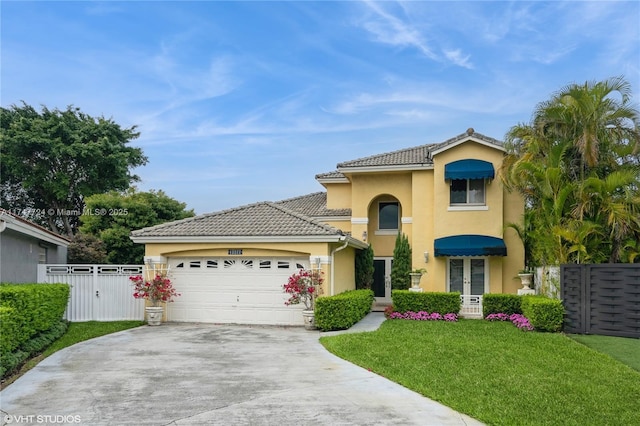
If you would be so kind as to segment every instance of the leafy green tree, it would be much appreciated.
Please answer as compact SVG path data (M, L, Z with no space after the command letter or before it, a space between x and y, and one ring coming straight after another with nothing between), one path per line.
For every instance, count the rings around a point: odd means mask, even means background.
M140 136L135 127L123 128L110 119L90 117L71 105L63 111L57 109L51 110L45 107L39 112L29 105L23 104L0 109L0 163L2 167L2 192L0 204L4 208L23 212L26 217L39 223L54 231L72 237L78 229L80 213L84 210L86 197L112 190L125 190L139 178L131 173L131 169L146 164L147 160L140 148L128 146L130 142Z
M356 254L355 261L355 269L356 289L370 289L374 280L374 252L372 246L369 244L367 248L363 250L359 250Z
M506 137L508 151L500 175L507 188L519 192L524 196L526 204L525 224L520 233L526 244L528 261L537 265L550 265L569 262L590 263L631 261L637 257L636 243L640 235L640 113L631 103L631 88L622 78L615 78L600 82L588 82L582 85L573 84L564 88L536 107L531 123L512 127Z
M399 233L396 238L396 240L393 255L393 263L391 271L391 283L392 289L407 290L410 286L410 276L412 261L412 252L408 238L404 233Z
M138 192L133 188L123 193L113 191L107 193L94 195L86 198L86 206L85 213L81 217L81 232L95 236L104 242L107 253L107 259L108 263L125 264L139 264L143 262L144 252L144 245L134 244L129 237L131 231L171 221L194 216L193 210L186 210L186 205L168 196L162 191Z
M104 242L92 235L78 232L74 237L69 245L67 259L69 264L103 264L107 263L107 254Z

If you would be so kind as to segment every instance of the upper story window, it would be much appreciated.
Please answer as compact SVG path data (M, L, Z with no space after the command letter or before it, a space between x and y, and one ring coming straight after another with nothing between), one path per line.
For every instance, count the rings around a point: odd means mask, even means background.
M379 204L378 219L379 217L378 230L399 230L399 206L398 202L380 202Z
M450 205L485 205L485 179L452 179L450 187Z

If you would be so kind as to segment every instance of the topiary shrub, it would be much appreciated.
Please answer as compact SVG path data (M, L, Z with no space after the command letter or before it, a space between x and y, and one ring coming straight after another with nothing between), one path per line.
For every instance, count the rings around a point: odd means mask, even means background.
M407 236L403 233L399 233L396 238L395 246L393 254L393 262L391 272L391 285L392 289L405 290L410 287L410 278L409 273L411 272L412 262L412 251Z
M372 290L365 289L348 291L332 296L316 298L315 311L315 324L320 330L324 331L348 329L363 318L370 312L374 298L374 294Z
M355 273L356 289L370 289L373 283L374 277L374 252L372 247L370 244L366 249L360 250L356 252L355 261Z
M561 301L557 299L553 299L543 296L523 296L521 304L523 315L528 318L532 326L538 331L558 332L562 330L564 315L564 308Z
M406 290L392 290L392 296L393 304L395 312L404 313L409 311L416 312L424 311L431 313L439 313L443 315L449 313L459 314L461 305L459 292L414 292Z
M521 303L522 297L514 294L484 294L482 302L483 306L483 317L487 317L488 315L501 313L509 315L516 314L522 314Z

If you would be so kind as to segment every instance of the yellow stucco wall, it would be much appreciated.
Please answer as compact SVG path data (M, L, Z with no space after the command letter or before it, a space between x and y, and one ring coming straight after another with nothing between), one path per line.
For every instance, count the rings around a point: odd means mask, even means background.
M355 250L350 247L346 248L346 249L336 252L334 258L334 294L338 294L348 290L355 290Z
M399 230L407 235L411 244L413 268L424 268L428 272L421 278L421 287L428 291L447 291L447 258L434 258L434 239L447 236L463 234L476 234L504 238L508 253L508 257L488 257L489 288L491 292L515 293L520 286L517 273L524 265L524 249L521 242L513 230L506 228L507 223L521 223L524 210L523 200L516 194L508 194L497 177L486 184L486 207L475 210L462 210L450 209L450 187L444 176L445 164L462 159L477 159L492 162L496 171L501 167L504 154L501 150L471 141L467 141L435 155L433 169L404 172L373 173L369 172L345 174L351 181L352 236L361 240L365 231L368 241L373 246L375 257L392 257L396 236L378 232L378 202L396 200L400 203L400 215L404 219ZM327 186L328 198L332 197L335 186ZM348 192L341 189L340 198ZM427 263L424 259L425 252L429 254Z
M348 183L332 183L323 185L327 188L327 208L332 209L338 209L351 208L352 186Z

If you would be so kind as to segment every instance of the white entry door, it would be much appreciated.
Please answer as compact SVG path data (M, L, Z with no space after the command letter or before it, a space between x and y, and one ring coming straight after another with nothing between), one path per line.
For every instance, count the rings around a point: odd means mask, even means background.
M488 292L488 271L487 258L462 257L460 258L448 258L448 292L461 292L462 309L460 313L472 315L482 315L482 295Z

